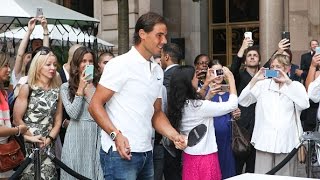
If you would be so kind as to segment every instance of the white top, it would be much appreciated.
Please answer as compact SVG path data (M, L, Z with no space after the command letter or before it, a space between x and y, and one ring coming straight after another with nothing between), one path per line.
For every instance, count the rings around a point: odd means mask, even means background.
M318 76L314 81L309 84L308 89L308 95L309 97L313 102L318 103L320 100L320 76ZM319 109L320 107L318 107L317 118L320 119L320 109Z
M16 76L15 69L13 69L11 75L11 83L14 89L18 83L18 82L21 77L21 73L18 73Z
M64 65L62 66L63 68L63 70L65 74L67 81L69 80L69 73L66 69Z
M251 141L255 149L266 152L275 153L289 153L299 142L299 136L297 132L297 126L295 118L294 103L296 106L296 110L300 113L304 109L309 108L309 100L305 88L301 83L294 81L289 85L284 84L280 90L278 83L271 79L266 79L257 82L250 90L250 83L246 87L241 93L239 97L239 104L242 106L247 107L251 104L257 102L255 110L255 124Z
M203 138L199 143L192 147L188 147L184 150L187 154L194 155L205 155L217 152L217 146L216 142L215 131L213 123L213 117L220 116L231 112L238 107L238 100L237 95L231 94L227 102L214 102L207 100L191 100L186 103L183 111L181 125L180 130L182 134L187 135L189 134L190 130L200 124L203 124L207 126L207 131Z
M124 136L128 138L131 149L131 152L144 152L152 150L152 124L151 120L154 113L154 103L157 98L161 98L163 79L163 71L159 65L155 62L147 61L133 46L130 51L120 56L113 58L105 67L102 75L99 84L115 92L111 99L106 104L105 108L112 122L117 129L121 131ZM117 150L114 143L106 132L102 131L102 135L101 139L102 149L107 152L112 145L115 152Z

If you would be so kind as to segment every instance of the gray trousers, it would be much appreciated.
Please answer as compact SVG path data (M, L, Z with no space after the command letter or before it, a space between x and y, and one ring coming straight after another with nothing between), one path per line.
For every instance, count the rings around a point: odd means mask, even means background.
M272 169L282 161L288 154L289 153L284 153L278 154L272 153L256 150L255 170L255 173L261 174L265 174L266 173ZM276 173L276 175L290 176L294 176L296 175L297 165L297 159L296 154L289 162Z

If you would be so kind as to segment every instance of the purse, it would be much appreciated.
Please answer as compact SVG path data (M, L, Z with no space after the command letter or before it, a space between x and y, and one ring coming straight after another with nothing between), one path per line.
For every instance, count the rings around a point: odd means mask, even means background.
M236 121L237 120L231 120L232 128L232 142L231 147L232 145L232 150L235 156L242 157L246 157L250 154L251 150L250 135L248 131L246 129L239 126L238 125Z
M0 144L0 172L6 172L13 169L21 164L24 159L24 156L21 150L21 148L19 144L14 137L10 137L8 143L4 144Z
M300 164L304 164L306 161L306 156L307 152L306 148L303 144L299 147L298 152L298 156L297 154L298 160L298 161ZM303 131L300 118L300 114L296 109L295 102L294 104L295 118L297 130L297 134L299 138L302 134L302 130Z

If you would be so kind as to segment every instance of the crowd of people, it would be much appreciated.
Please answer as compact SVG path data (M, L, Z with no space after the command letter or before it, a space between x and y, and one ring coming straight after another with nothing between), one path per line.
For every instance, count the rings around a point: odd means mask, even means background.
M139 17L134 30L133 45L127 53L115 57L110 51L98 55L90 48L76 44L69 48L68 61L58 71L58 58L49 47L49 34L45 16L30 19L27 32L20 44L16 57L14 68L10 69L8 56L1 51L0 56L0 144L6 144L10 136L23 134L27 156L32 153L35 147L50 151L71 169L90 179L166 180L217 180L229 178L246 172L264 174L284 159L299 142L296 124L296 111L300 112L304 130L314 130L317 114L320 118L318 107L320 99L320 80L319 76L320 54L315 53L315 48L319 46L318 41L313 39L310 43L311 51L301 56L301 66L293 64L289 41L285 38L279 41L278 48L264 66L260 65L261 57L258 49L250 38L244 38L241 47L233 60L230 68L226 67L217 59L211 60L207 54L199 54L194 61L194 66L186 65L179 65L182 58L182 52L179 46L173 43L168 43L166 37L168 32L165 18L155 13L149 12ZM247 156L236 156L231 149L232 136L231 121L236 121L238 125L250 132L251 150ZM61 170L42 152L41 157L41 179L76 179L65 171ZM43 26L44 40L32 40L32 51L26 51L30 36L37 21ZM199 125L204 125L206 129L202 138L192 146L188 144L188 134ZM294 157L276 175L295 176L296 161ZM22 173L21 179L34 179L34 167L31 163ZM11 118L8 98L10 91L16 97ZM6 172L0 172L0 179L7 179L14 173L13 169ZM277 77L269 78L264 74L268 69L277 71ZM3 85L9 79L11 83L8 91ZM89 66L93 67L93 74L87 74Z

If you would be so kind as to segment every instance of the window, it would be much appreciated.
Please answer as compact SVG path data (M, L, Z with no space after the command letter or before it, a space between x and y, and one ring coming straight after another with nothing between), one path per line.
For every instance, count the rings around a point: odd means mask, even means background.
M219 59L223 65L230 65L232 61L233 56L237 54L238 51L242 44L244 32L251 30L254 42L254 45L259 45L259 0L209 0L209 52L210 56L214 59Z

